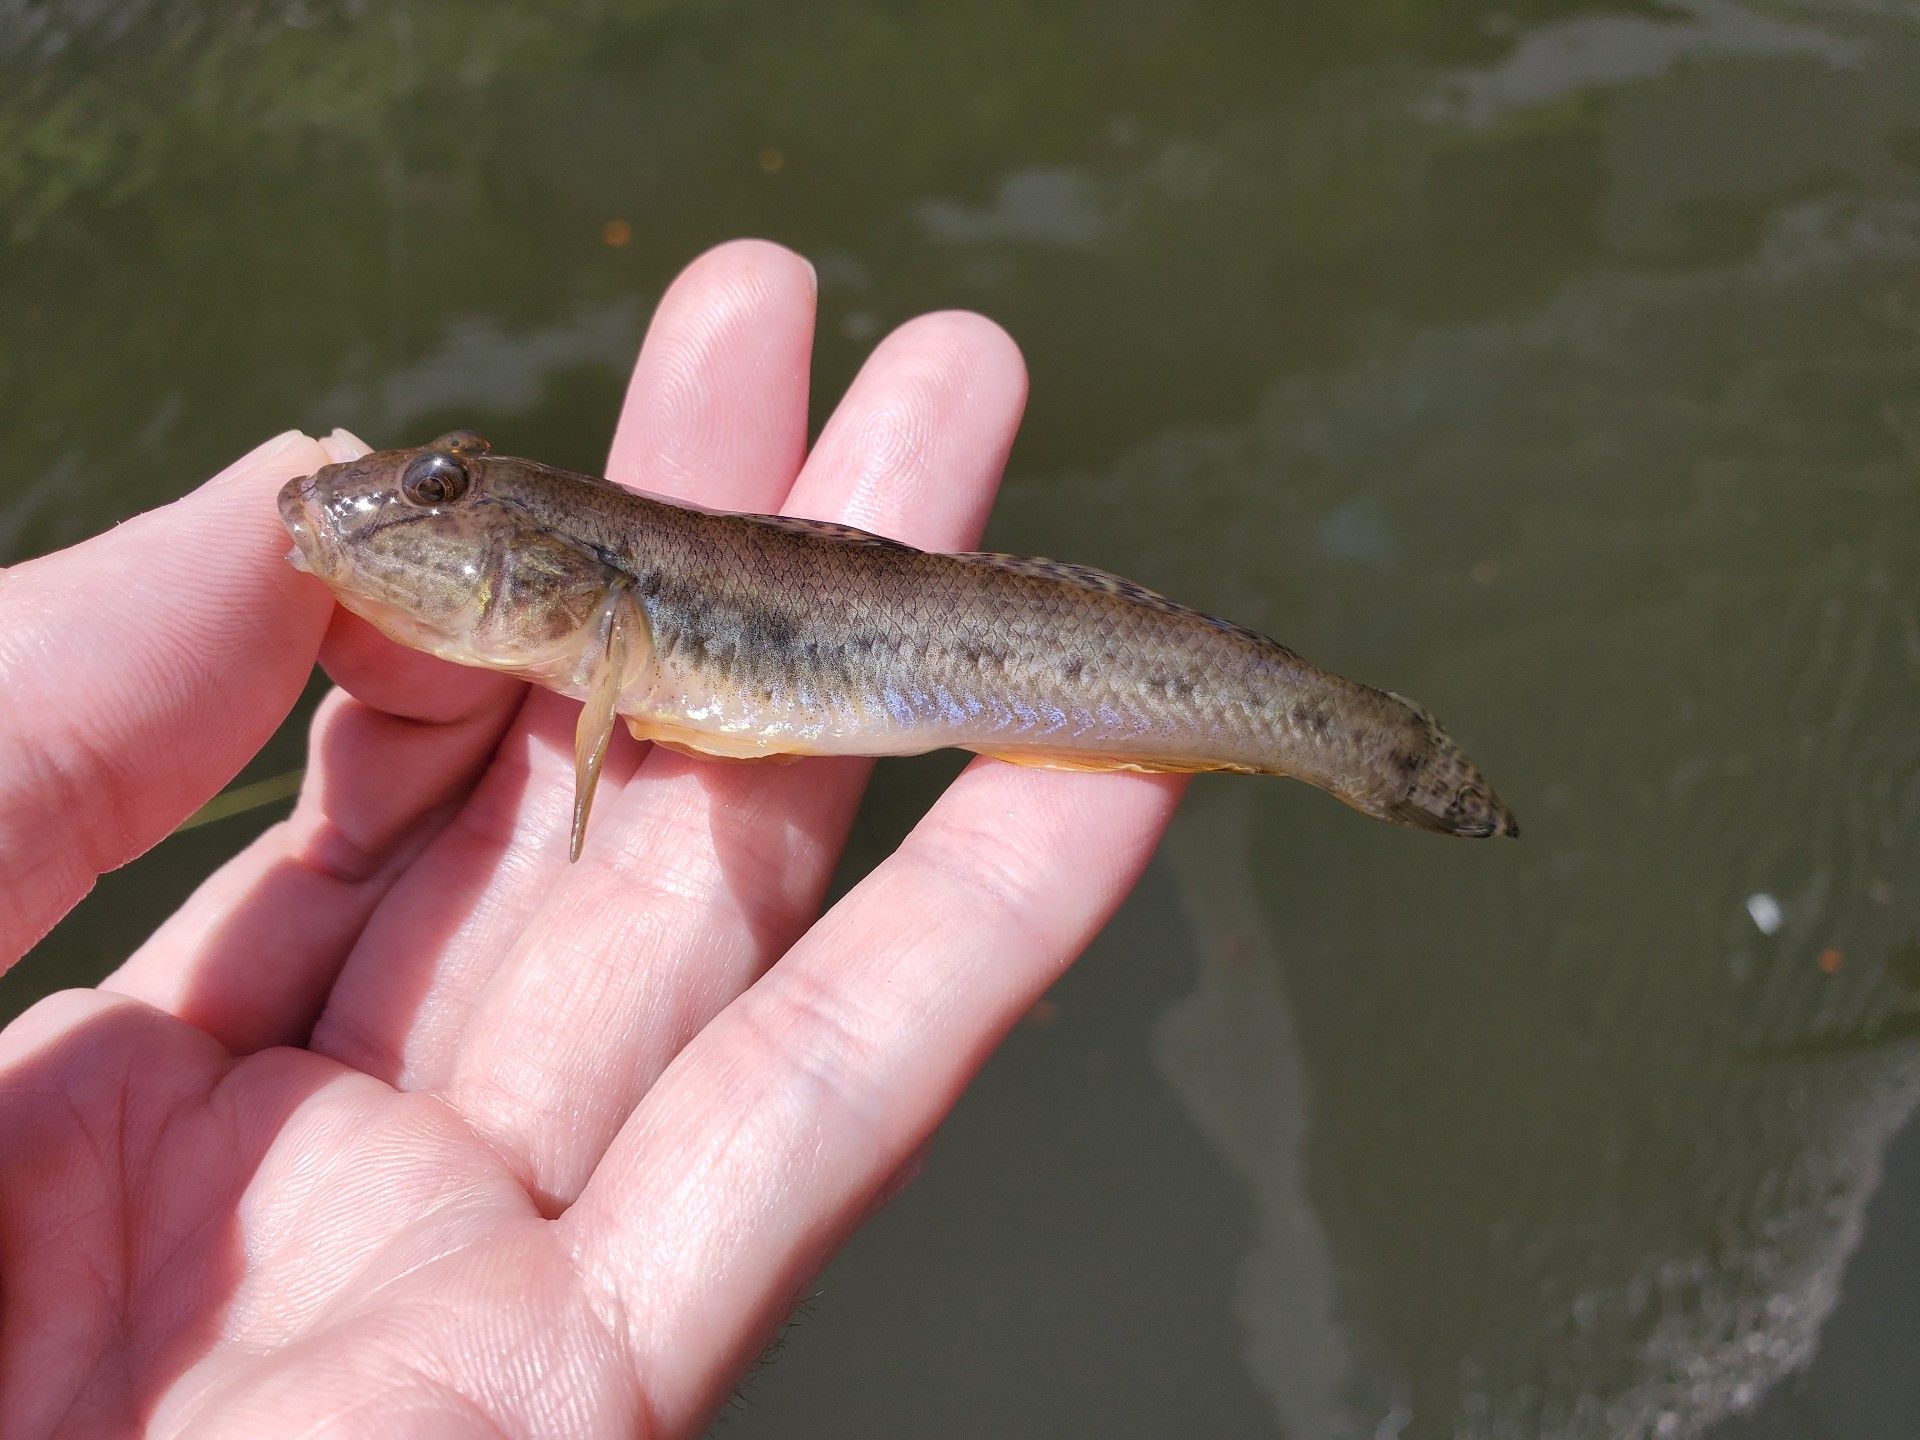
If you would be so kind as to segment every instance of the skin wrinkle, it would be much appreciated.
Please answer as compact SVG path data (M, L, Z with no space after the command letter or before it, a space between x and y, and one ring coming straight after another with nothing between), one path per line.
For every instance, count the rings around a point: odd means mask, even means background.
M572 1101L576 1126L569 1134L599 1133L609 1138L631 1107L619 1098L629 1082L641 1089L673 1053L681 1039L697 1028L704 1015L687 1016L685 1009L699 1000L654 978L661 969L673 973L685 968L677 958L651 970L635 990L633 980L610 990L614 1004L601 1003L582 1018L614 1044L584 1046L579 1022L559 1031L532 1025L515 1025L516 1072L534 1064L540 1082L536 1090L517 1085L511 1093L526 1109L545 1114L556 1113L551 1095L574 1097L584 1070L616 1081L609 1102ZM676 923L674 916L605 931L609 943L602 948L621 954L657 953L673 957L689 916ZM563 952L551 958L561 965L576 963L591 974L592 954L581 955L577 962ZM500 1073L497 1065L484 1071L479 1080L499 1086ZM462 1096L461 1109L478 1111L484 1108ZM582 927L591 930L602 928L588 915ZM574 1011L582 1010L581 999L568 997ZM658 1037L643 1044L641 1036Z
M91 813L82 802L84 783L37 741L1 743L28 773L24 801L0 802L0 812L17 816L24 809L29 823L22 828L0 820L0 892L7 900L6 914L14 917L5 934L5 961L15 958L37 942L72 904L91 890L102 870L93 863L96 855L106 852L91 825L79 836L69 834L65 819ZM52 837L52 845L35 844L35 835ZM124 823L110 816L110 824L124 828Z
M485 1433L499 1440L519 1440L474 1400L422 1371L415 1363L397 1355L390 1359L404 1374L427 1389L429 1393L454 1402L454 1411L485 1427ZM390 1387L373 1389L340 1411L333 1412L310 1428L298 1432L292 1440L308 1440L337 1430L340 1423L372 1409L388 1419L404 1408L405 1403ZM437 1415L443 1413L438 1405L431 1412Z
M102 1314L110 1310L112 1289L105 1274L100 1268L101 1258L84 1254L80 1262L83 1272L82 1284L91 1283L96 1291L97 1304L93 1308ZM90 1368L77 1371L63 1394L50 1397L46 1406L60 1416L71 1410L90 1373ZM76 1133L84 1135L87 1118L74 1103L71 1096L61 1091L51 1102ZM0 1308L0 1334L7 1334L9 1353L19 1347L14 1337L19 1327L18 1305L8 1304ZM5 1214L0 1216L6 1227L8 1274L21 1259L14 1242L13 1206L9 1203ZM85 1309L84 1295L75 1295L69 1290L67 1294L67 1324L72 1326L74 1311ZM66 1222L77 1227L94 1219L70 1208L62 1212ZM32 1092L12 1090L7 1094L16 1104ZM64 1287L72 1282L64 1272L60 1278ZM87 1329L96 1333L99 1327L89 1322Z
M555 783L564 773L553 746L537 737L537 726L557 716L562 703L538 691L527 698L494 751L491 767L421 854L407 878L417 889L400 889L398 911L390 895L362 935L347 962L347 976L365 983L333 996L315 1032L315 1044L327 1054L364 1061L383 1052L401 1058L400 1069L374 1068L372 1072L410 1089L435 1085L442 1079L444 1060L421 1054L421 1035L445 1034L448 1059L479 981L470 975L476 962L491 972L490 954L517 933L522 923L521 898L534 898L561 868L549 842L566 827L565 790ZM395 979L385 955L394 940L424 920L435 924L446 893L481 878L476 900L451 921L445 948L407 1012L421 1018L406 1041L386 1039L358 1017ZM618 745L607 761L607 776L618 786L629 759ZM335 1037L362 1036L351 1049L336 1049ZM350 1026L339 1023L347 1013L355 1016Z
M386 812L384 825L369 827L378 812L365 803L365 790L350 787L345 797L335 797L333 781L341 772L358 781L347 764L329 765L319 784L303 787L302 799L292 819L301 860L319 872L350 886L371 880L419 852L448 819L463 777L472 760L447 777L417 772L407 775L406 785L428 780L424 794L441 797L418 808L408 806ZM317 713L310 738L310 751L324 757L355 747L356 741L375 741L399 752L453 729L504 730L505 718L497 720L484 709L446 721L425 721L379 713L336 691ZM340 798L362 803L339 804ZM492 753L489 745L478 759Z
M122 1345L118 1350L102 1346L76 1387L61 1418L63 1423L83 1403L93 1401L94 1383L103 1372L112 1372L112 1384L116 1392L126 1389L132 1358L126 1353L138 1347L126 1319L134 1243L129 1207L125 1203L130 1194L126 1170L126 1092L124 1071L115 1091L111 1121L114 1133L111 1144L100 1142L89 1125L84 1132L106 1188L123 1201L114 1216L117 1246L112 1255L100 1250L86 1260L102 1296L101 1308L108 1326Z
M737 1023L761 1037L770 1060L807 1082L807 1089L831 1096L831 1103L808 1106L817 1111L836 1110L870 1131L877 1146L887 1143L890 1128L884 1122L885 1096L861 1078L884 1074L885 1030L873 1024L871 1016L856 1017L857 1006L846 992L818 982L809 971L795 970L783 975L778 986L749 992L737 1005Z
M934 887L967 905L969 896L985 895L992 911L1024 924L1032 905L1035 878L1001 855L997 837L989 830L962 821L921 836L910 836L897 853L904 868L925 871ZM1048 948L1060 938L1038 930L1019 935L1023 941L1036 942L1033 948Z
M611 886L652 885L660 897L723 904L755 936L781 936L803 921L827 877L821 872L832 864L832 842L816 838L768 806L763 789L750 790L746 799L729 804L716 790L730 787L731 776L707 777L701 764L676 756L661 756L662 768L677 767L684 773L661 776L650 826L619 826L597 861ZM735 872L768 876L771 884L742 887L731 881L729 868ZM718 832L725 832L724 845L712 843ZM716 853L723 848L730 860L723 864ZM718 799L717 809L702 804Z
M442 1217L467 1218L474 1210L497 1211L502 1178L509 1175L502 1157L489 1153L483 1174L475 1168L451 1171L431 1187L408 1192L401 1225L371 1237L342 1258L334 1256L310 1257L307 1263L364 1277L398 1246L418 1243L423 1236L433 1238L434 1248L417 1263L365 1283L353 1292L344 1313L329 1295L322 1294L284 1312L264 1310L256 1304L247 1316L252 1343L283 1344L312 1337L319 1330L381 1313L373 1301L389 1291L403 1290L406 1277L443 1261L458 1260L464 1251ZM422 1096L405 1114L388 1114L380 1142L390 1146L404 1144L419 1115L446 1117L426 1127L428 1135L444 1131L447 1146L467 1147L473 1139L462 1122L436 1097ZM324 1188L331 1171L311 1179L297 1197L304 1211ZM255 1229L285 1222L285 1214L249 1217ZM532 1206L517 1207L524 1219L533 1217Z
M457 827L483 844L505 851L555 833L563 834L570 819L570 798L563 783L572 773L571 735L573 706L541 689L527 689L515 720L510 724L489 770L462 805ZM612 781L618 791L631 777L641 756L616 733L604 764L602 785Z
M578 1394L567 1382L575 1374L595 1391L605 1391L610 1385L629 1395L635 1387L630 1374L623 1374L603 1363L593 1363L605 1352L597 1347L569 1365L562 1353L563 1373L556 1374L541 1367L532 1367L524 1352L517 1354L514 1362L489 1373L498 1382L489 1388L472 1375L445 1377L446 1383L463 1394L491 1393L488 1402L504 1415L511 1413L534 1428L516 1430L521 1434L575 1434L578 1427L553 1430L552 1423L565 1417L549 1413L544 1423L538 1418L539 1404L530 1410L525 1401ZM536 1263L516 1289L544 1291L555 1268L571 1277L573 1273L563 1249L550 1242L551 1228L535 1220L529 1234L532 1246L515 1248L510 1265L517 1278L530 1256ZM370 1308L338 1322L342 1329L362 1325L393 1329L394 1319ZM400 1322L401 1332L410 1334L422 1328L410 1320ZM409 1368L418 1368L419 1362L402 1353L394 1357ZM500 1327L516 1336L521 1327L510 1319ZM564 1313L570 1316L583 1307L573 1303ZM437 1257L458 1265L459 1257Z
M361 1017L375 1013L369 1006L330 1003L314 1033L315 1049L407 1091L431 1090L442 1082L440 1048L429 1044L435 1036L444 1035L448 1054L478 999L460 980L467 968L459 957L483 952L510 939L521 923L511 895L532 891L551 870L546 858L554 836L565 833L558 825L540 827L530 836L500 848L485 834L476 838L460 834L472 823L467 807L458 807L449 825L429 848L429 853L452 870L489 865L488 883L475 906L465 913L447 941L450 957L443 957L435 970L437 984L419 996L408 1032L391 1041L380 1027L365 1023ZM352 967L363 953L376 948L365 935L347 964Z
M620 1017L605 1008L606 997L624 992L612 967L590 963L597 956L563 940L564 928L558 929L551 958L559 962L533 976L520 969L505 969L482 1003L477 1029L481 1040L495 1016L505 1020L515 1042L506 1047L469 1046L458 1059L448 1090L457 1111L464 1114L490 1114L495 1112L469 1109L467 1095L497 1093L510 1101L520 1099L543 1113L553 1113L547 1098L556 1088L565 1095L569 1087L555 1084L554 1068L543 1062L572 1057L584 1037ZM543 981L551 997L543 1013L523 1017L519 1009L532 979ZM537 1083L533 1089L509 1080L529 1076ZM552 1023L563 1014L569 1023ZM571 918L563 907L559 919ZM664 929L648 922L647 930ZM573 1104L590 1104L584 1097Z
M396 857L359 845L327 814L313 814L296 821L282 822L286 827L279 838L289 859L317 879L345 890L354 890L380 879L395 863Z
M123 861L146 827L143 811L152 807L142 792L145 768L97 745L89 727L62 722L53 735L41 727L9 726L0 735L0 754L28 772L27 782L10 787L15 793L0 803L0 816L15 816L23 806L38 806L39 822L29 830L61 840L79 839L73 853L96 876ZM47 674L55 667L21 666L1 676L10 697L9 709L16 715L65 715L62 703L51 686L35 685L34 676ZM139 714L140 696L156 689L152 673L143 680L137 677L108 700L111 709ZM90 823L75 838L64 833L72 827L54 821L82 816ZM38 850L34 844L11 841L0 847L0 855ZM50 654L60 646L48 629L39 648Z
M622 1363L614 1369L630 1378L629 1389L631 1409L637 1418L634 1440L645 1440L660 1433L643 1381L645 1372L633 1332L630 1314L597 1266L589 1264L561 1225L551 1225L546 1232L578 1281L581 1309Z
M459 1259L462 1252L450 1245L422 1255L418 1260L382 1275L355 1296L355 1309L344 1316L331 1316L325 1304L285 1328L298 1331L317 1325L346 1324L378 1309L371 1303L392 1292L403 1290L408 1280L438 1265ZM458 1210L466 1203L484 1198L476 1181L461 1179L443 1186L439 1192L409 1213L407 1230L399 1236L389 1236L365 1254L360 1269L373 1268L376 1262L400 1238L412 1240L416 1231L427 1230L447 1212ZM509 1173L504 1156L495 1155L502 1173ZM423 1100L445 1107L437 1097L425 1096Z

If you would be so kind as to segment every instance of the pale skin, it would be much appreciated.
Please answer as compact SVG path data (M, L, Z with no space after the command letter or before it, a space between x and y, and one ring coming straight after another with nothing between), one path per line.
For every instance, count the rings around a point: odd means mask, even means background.
M264 444L185 499L65 552L0 571L0 960L14 962L106 872L149 848L229 780L288 712L317 658L337 684L313 722L308 778L295 811L227 865L98 989L55 994L0 1033L0 1410L10 1436L686 1436L698 1434L831 1254L898 1183L995 1043L1075 958L1138 877L1177 799L1176 778L969 766L893 854L823 916L819 906L869 769L863 760L769 766L694 760L615 737L595 803L593 844L568 866L574 702L401 649L334 607L325 587L287 567L275 490L333 457L292 433ZM806 262L772 244L736 241L701 257L669 289L645 338L611 448L611 479L712 506L840 520L932 549L977 541L1025 400L1025 368L1007 335L976 315L925 315L879 345L808 454L807 384L816 290Z

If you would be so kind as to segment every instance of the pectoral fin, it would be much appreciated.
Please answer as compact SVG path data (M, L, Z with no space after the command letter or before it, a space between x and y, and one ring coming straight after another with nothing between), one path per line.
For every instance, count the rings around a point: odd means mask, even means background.
M646 641L643 620L625 589L615 589L601 615L601 654L576 726L575 748L576 774L569 862L579 860L592 803L616 718L616 705L634 654Z

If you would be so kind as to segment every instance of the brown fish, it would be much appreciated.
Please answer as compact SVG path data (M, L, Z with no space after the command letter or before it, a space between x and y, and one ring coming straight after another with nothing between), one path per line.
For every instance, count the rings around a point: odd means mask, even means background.
M300 566L330 584L343 604L401 642L454 661L509 672L584 701L576 743L575 859L615 716L642 739L708 756L901 755L957 746L1018 764L1085 770L1223 771L1294 776L1377 818L1463 836L1517 835L1517 823L1481 774L1422 707L1319 669L1274 641L1091 567L999 554L926 552L855 529L810 520L709 512L526 460L497 456L472 432L454 432L422 448L375 452L287 483L278 500Z

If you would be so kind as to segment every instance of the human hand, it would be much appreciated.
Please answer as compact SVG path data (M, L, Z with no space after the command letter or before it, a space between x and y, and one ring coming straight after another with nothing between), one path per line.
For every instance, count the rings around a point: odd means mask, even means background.
M816 760L782 768L697 761L615 737L583 862L567 865L573 703L393 646L286 565L274 490L335 457L292 434L267 443L186 499L70 550L0 575L0 960L12 961L108 870L154 844L236 773L291 708L317 655L337 684L315 717L306 782L295 812L222 869L99 990L55 994L0 1033L0 1412L8 1435L247 1435L299 1424L329 1435L679 1436L697 1433L829 1255L895 1184L987 1053L1100 927L1144 865L1179 791L1172 777L1061 774L973 763L897 850L822 918L815 918L867 773L867 762ZM772 245L741 241L697 260L665 296L643 347L608 462L612 479L715 506L839 519L931 548L965 548L979 534L1023 405L1025 372L1010 340L977 316L923 316L882 342L807 455L806 398L815 286L805 263Z

